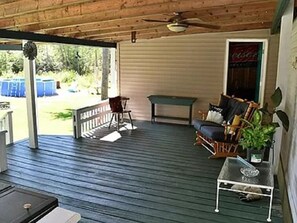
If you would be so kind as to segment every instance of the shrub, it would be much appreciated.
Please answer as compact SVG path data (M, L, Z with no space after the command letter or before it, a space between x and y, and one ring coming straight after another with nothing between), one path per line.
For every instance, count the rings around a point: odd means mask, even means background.
M19 58L16 58L14 62L13 61L11 69L13 73L17 74L22 71L23 71L23 62L24 64L23 59L22 57L17 57Z

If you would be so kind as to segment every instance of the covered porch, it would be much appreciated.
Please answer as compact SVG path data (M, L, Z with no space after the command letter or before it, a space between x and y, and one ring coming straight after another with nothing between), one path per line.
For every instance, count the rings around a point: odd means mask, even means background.
M226 93L228 44L231 41L260 41L265 42L264 52L265 56L262 82L261 103L267 102L273 90L279 85L284 91L284 103L280 106L288 112L293 127L296 123L296 44L297 23L293 12L296 6L296 1L290 0L268 1L241 1L237 0L207 1L83 1L78 0L50 2L28 0L28 7L23 7L19 1L5 1L0 6L2 11L0 36L3 40L1 46L2 50L20 45L20 40L28 40L116 48L116 53L118 94L130 97L129 107L132 111L138 128L132 131L123 131L120 138L113 142L103 141L99 139L114 131L103 128L94 132L91 138L79 138L84 131L94 124L82 124L82 129L73 128L75 139L71 136L52 136L38 135L33 92L29 98L28 109L32 114L27 115L33 120L28 124L34 131L28 139L8 146L8 170L0 174L0 181L55 196L59 199L59 205L82 214L82 222L247 222L266 222L268 209L268 199L264 198L258 202L248 203L240 202L236 194L222 191L220 203L220 213L214 213L215 205L216 181L224 159L208 160L209 153L201 148L193 145L195 135L192 127L170 124L152 124L146 121L150 119L150 105L146 96L154 94L194 97L198 99L193 108L193 118L197 118L199 110L206 110L210 103L216 103L220 92ZM276 136L276 153L274 165L281 189L274 192L272 222L292 222L297 218L296 199L296 130L292 127L288 133L279 131ZM182 115L184 111L177 108L162 108L158 111L167 115L171 113ZM188 29L183 32L176 32L166 29L175 23ZM9 125L11 118L7 115L1 125L5 131L11 132ZM39 143L36 150L28 148L30 138ZM0 148L5 148L4 133L0 131ZM215 25L221 27L217 30L204 28ZM14 140L6 133L7 143ZM28 82L33 86L33 74ZM190 21L196 21L193 26Z
M118 223L129 222L182 222L186 223L195 222L223 223L236 222L250 223L255 222L266 222L269 202L268 198L264 198L258 201L247 203L240 201L237 194L230 192L222 192L220 198L220 213L215 213L216 180L225 159L208 159L209 153L201 147L193 145L195 135L192 127L181 125L153 123L145 121L135 121L136 129L119 131L121 137L114 142L99 140L103 137L115 131L116 129L104 127L94 132L90 138L75 139L71 136L57 136L39 135L39 150L29 149L27 140L21 141L8 148L8 170L0 174L0 181L6 183L58 197L60 206L77 212L83 216L81 222L97 223L102 222ZM276 187L273 201L272 222L282 222L282 216L279 191Z

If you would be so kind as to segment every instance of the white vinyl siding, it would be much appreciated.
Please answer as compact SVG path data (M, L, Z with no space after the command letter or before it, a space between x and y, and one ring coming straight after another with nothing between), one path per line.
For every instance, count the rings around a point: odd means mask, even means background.
M138 41L133 44L129 42L121 42L118 47L119 57L119 68L120 94L125 96L130 97L129 107L132 111L133 118L140 120L150 120L150 103L146 96L154 94L180 96L196 97L198 98L194 106L193 117L198 117L198 110L208 110L208 103L217 103L220 95L223 91L224 70L225 56L226 40L232 38L247 38L268 39L269 42L267 74L266 81L267 88L265 93L269 94L275 89L275 81L277 62L278 36L270 36L269 30L257 30L250 31L223 33L216 33L189 35ZM163 115L180 116L187 117L188 113L187 107L169 106L157 106L157 113Z
M289 64L290 68L291 68L288 76L288 80L286 102L286 108L285 108L290 120L290 127L289 132L285 134L281 151L282 157L281 155L283 165L286 182L288 189L288 196L290 203L293 222L297 222L297 171L296 173L297 167L297 122L297 67L294 68L294 65L297 66L294 62L297 57L297 21L295 21L293 25L292 35L291 40L291 52Z

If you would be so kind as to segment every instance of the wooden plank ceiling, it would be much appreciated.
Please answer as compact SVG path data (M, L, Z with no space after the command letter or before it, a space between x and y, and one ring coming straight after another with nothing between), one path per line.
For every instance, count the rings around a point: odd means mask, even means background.
M273 17L275 13L277 4L277 0L181 0L1 0L0 5L0 29L29 32L90 40L109 42L117 42L131 39L131 32L135 30L137 39L147 39L178 35L184 35L211 32L220 32L245 30L271 28ZM209 24L219 25L221 29L213 29L191 26L187 28L185 32L179 33L172 32L166 27L166 23L147 22L142 19L164 20L165 21L174 16L174 12L183 12L182 16L185 18L200 18L197 21Z

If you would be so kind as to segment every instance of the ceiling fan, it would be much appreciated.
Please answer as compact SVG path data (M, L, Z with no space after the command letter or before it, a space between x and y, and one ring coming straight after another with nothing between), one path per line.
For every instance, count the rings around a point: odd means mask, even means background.
M167 27L170 31L177 32L182 32L184 31L190 26L200 27L212 29L218 29L221 27L220 26L202 22L201 21L199 18L185 18L182 16L183 12L174 12L174 16L170 18L170 19L166 21L162 20L144 19L142 20L148 22L167 23ZM196 20L198 22L190 22Z

